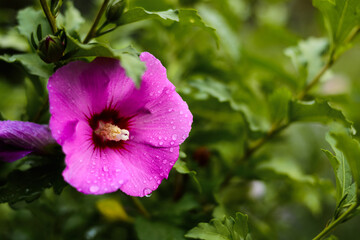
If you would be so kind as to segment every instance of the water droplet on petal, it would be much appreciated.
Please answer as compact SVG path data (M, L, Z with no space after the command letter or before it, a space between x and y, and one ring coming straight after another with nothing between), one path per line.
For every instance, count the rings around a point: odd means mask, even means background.
M164 144L163 143L161 140L159 143L160 146Z
M163 164L166 164L167 162L167 160L163 160Z
M99 187L95 185L92 185L90 188L90 192L94 193L98 191L99 189Z
M152 193L151 189L147 188L146 187L143 191L143 192L145 196L146 197L150 197L151 195L151 191Z
M157 180L157 184L161 185L159 184L161 184L161 180Z
M124 180L119 180L118 182L121 186L124 182Z
M174 150L172 147L168 150L171 152L175 151Z
M177 135L175 134L173 134L172 137L173 140L176 140L177 139Z
M109 170L107 166L103 166L103 170L106 172L110 171Z

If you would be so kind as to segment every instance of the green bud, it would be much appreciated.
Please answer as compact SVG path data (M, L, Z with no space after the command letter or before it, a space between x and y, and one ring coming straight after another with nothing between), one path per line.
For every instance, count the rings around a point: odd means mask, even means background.
M59 61L63 55L65 50L65 44L59 37L51 35L49 35L40 41L38 50L37 51L38 54L43 61L47 63L51 63Z
M112 23L116 23L120 18L126 6L126 1L124 0L117 0L109 5L107 8L106 13L106 18L108 22Z

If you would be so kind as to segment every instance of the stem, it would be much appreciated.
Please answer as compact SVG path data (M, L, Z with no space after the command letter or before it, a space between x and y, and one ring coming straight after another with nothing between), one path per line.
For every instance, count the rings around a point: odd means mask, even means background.
M332 222L323 229L313 240L319 240L326 236L328 234L332 231L333 231L336 226L344 221L348 215L355 211L358 206L358 203L354 203L350 208L348 208L346 212L345 212L338 218L334 221Z
M135 197L131 197L134 203L138 209L146 218L150 218L150 214L146 209L139 199Z
M245 160L249 158L273 137L288 127L290 123L285 123L287 124L283 124L275 126L262 138L255 142L246 152L242 159L243 160ZM298 96L297 99L299 100L303 100L306 95L319 81L324 74L334 63L337 58L334 57L335 51L331 50L329 58L326 64L325 65L318 73L313 79Z
M51 12L51 11L48 5L46 0L40 0L41 5L43 10L50 25L53 33L55 34L57 31L56 21L55 18Z
M83 42L85 44L89 42L94 36L96 32L96 28L110 0L104 0L104 1L94 21L92 26L89 31L86 37Z
M283 124L278 126L274 125L265 136L256 141L250 148L248 148L246 152L242 158L242 160L245 160L252 156L252 155L266 143L275 136L283 130L289 126L289 124ZM241 160L240 162L242 162Z
M321 78L324 74L333 64L335 60L334 57L334 51L331 51L331 53L327 62L325 65L318 73L310 83L311 84L308 84L302 92L298 95L298 99L300 100L304 99L304 98L309 91L311 89L319 82Z

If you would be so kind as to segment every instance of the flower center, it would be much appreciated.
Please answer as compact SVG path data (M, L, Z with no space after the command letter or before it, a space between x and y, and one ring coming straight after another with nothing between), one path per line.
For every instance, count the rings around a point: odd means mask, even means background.
M114 141L118 142L122 140L125 141L129 139L129 131L125 129L121 129L117 126L110 123L104 123L103 121L99 121L99 123L98 128L94 131L98 136L102 137L104 141L107 140Z

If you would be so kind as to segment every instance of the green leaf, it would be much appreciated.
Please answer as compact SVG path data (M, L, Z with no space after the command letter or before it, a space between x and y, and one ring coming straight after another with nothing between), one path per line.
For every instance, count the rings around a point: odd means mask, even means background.
M117 23L117 25L124 25L144 20L151 18L156 18L162 20L178 22L182 24L200 27L209 33L216 41L218 44L218 38L216 34L215 29L208 26L204 23L196 10L192 9L186 9L174 10L170 9L166 11L152 12L144 9L140 7L135 7L123 13L121 17Z
M36 199L40 196L44 189L49 188L53 186L57 186L56 191L58 194L65 185L61 174L62 170L59 166L51 164L47 164L45 165L39 166L31 168L25 171L15 170L9 174L6 180L5 184L0 186L0 203L4 203L7 202L11 204L21 201L25 200L26 202L30 202Z
M145 63L140 60L139 54L135 49L130 46L126 48L118 50L113 49L108 46L101 43L82 44L77 40L68 35L68 52L64 55L70 59L84 58L93 57L108 57L113 58L120 59L122 67L125 69L127 76L133 80L137 87L139 87L141 82L141 78L146 69Z
M178 173L183 174L189 174L193 179L196 184L199 191L200 192L202 192L202 189L200 184L196 176L197 172L193 170L189 170L189 168L187 166L186 162L180 159L178 159L174 165L173 167Z
M360 145L358 141L354 139L348 134L344 131L340 132L331 132L331 137L333 137L336 142L336 148L340 150L348 162L349 165L354 179L357 184L357 188L359 188L360 186Z
M26 53L24 54L16 54L11 56L6 54L0 56L0 60L3 60L9 63L13 63L16 62L20 63L26 70L28 73L37 76L47 79L51 76L53 72L54 66L53 64L47 64L42 61L37 54L33 53Z
M124 13L123 14L117 23L119 25L123 25L128 24L147 19L152 18L159 18L165 20L169 20L179 22L179 11L170 9L166 11L152 12L146 10L140 7L136 7L129 10Z
M302 170L298 164L292 159L277 157L268 161L258 164L256 170L258 176L265 180L270 179L268 180L277 179L285 179L300 183L305 183L313 185L318 182L318 179L313 176L304 174Z
M179 228L164 222L160 222L152 221L141 218L137 218L135 222L135 229L139 240L184 240L185 238L183 237L185 233L183 230Z
M332 43L336 46L341 45L353 30L360 27L360 1L356 0L313 0L313 5L320 10L324 18L325 24L330 36Z
M190 231L184 236L188 238L210 240L249 240L250 238L248 226L248 215L244 214L238 212L235 219L231 217L226 217L222 220L217 219L213 219L208 223L199 223L198 226L190 230Z
M221 82L214 80L210 78L207 78L203 79L197 79L189 82L189 85L199 90L200 91L218 99L218 101L223 102L229 101L230 103L232 100L232 98L230 90L228 86Z
M270 95L269 100L270 113L272 122L276 124L280 123L285 120L287 120L288 113L289 103L291 99L291 93L288 89L284 88L281 88L276 90Z
M317 100L308 102L292 101L290 104L289 113L289 120L292 122L316 122L320 123L327 124L331 122L336 122L340 123L349 128L352 128L352 123L348 121L340 110L337 110L331 107L328 102L324 101Z
M19 22L18 27L20 34L21 34L28 39L30 39L30 36L32 32L36 32L38 25L41 25L43 37L44 36L52 33L51 29L42 11L40 10L36 10L31 7L29 7L19 11L17 16L18 24Z
M326 137L327 142L331 145L332 148L335 153L335 155L328 151L323 149L323 151L327 156L334 170L336 178L336 198L338 206L342 205L351 204L356 200L355 195L355 185L353 184L353 180L350 167L346 158L342 151L338 149L336 145L337 141L335 137L329 132Z
M66 30L69 34L73 36L80 28L80 27L84 22L85 24L85 20L81 15L81 14L78 9L75 8L73 2L71 1L66 1L66 10L64 14L64 25Z
M324 57L327 51L328 47L328 43L327 39L321 38L316 38L310 37L309 39L300 41L297 46L287 48L284 54L291 58L293 64L298 72L300 80L302 84L309 83L318 73L324 65Z

